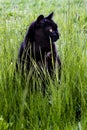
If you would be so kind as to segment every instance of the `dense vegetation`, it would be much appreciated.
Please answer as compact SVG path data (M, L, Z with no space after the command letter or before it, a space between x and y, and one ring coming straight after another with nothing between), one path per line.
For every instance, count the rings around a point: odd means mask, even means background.
M17 0L13 1L7 0L0 0L0 130L76 130L78 126L78 128L82 130L87 130L87 2L84 0L46 0L48 1L42 0ZM38 15L42 14L47 15L54 10L55 16L54 14L54 19L58 25L61 36L59 40L56 44L58 45L58 52L60 56L62 63L62 71L61 84L58 84L57 81L59 79L55 78L53 82L48 75L47 83L47 91L44 97L40 90L41 86L41 77L32 75L32 83L30 83L31 77L30 79L29 75L27 79L23 79L21 75L15 71L15 65L18 54L18 50L23 39L25 35L27 29L31 22L36 19ZM78 112L81 111L81 117L77 120L76 116L76 112ZM38 87L38 91L30 91L31 86L34 90L34 87Z

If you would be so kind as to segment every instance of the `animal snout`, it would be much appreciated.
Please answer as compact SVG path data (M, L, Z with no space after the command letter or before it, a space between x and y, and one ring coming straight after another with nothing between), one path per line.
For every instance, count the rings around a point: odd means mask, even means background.
M54 32L51 34L51 38L53 42L57 41L59 38L59 33L58 32Z

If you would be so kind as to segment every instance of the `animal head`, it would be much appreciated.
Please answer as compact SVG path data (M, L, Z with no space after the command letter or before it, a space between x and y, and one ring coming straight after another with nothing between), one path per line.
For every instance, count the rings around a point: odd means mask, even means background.
M52 42L54 42L58 40L59 38L59 34L57 24L52 20L53 16L53 12L46 17L43 16L45 15L41 15L35 20L37 21L34 21L31 25L29 29L29 34L30 42L34 42L43 39L41 40L45 39L49 39L50 41L50 38Z

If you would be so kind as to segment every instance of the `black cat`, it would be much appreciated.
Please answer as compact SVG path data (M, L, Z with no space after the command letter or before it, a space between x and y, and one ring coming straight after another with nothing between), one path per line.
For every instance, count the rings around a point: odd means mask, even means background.
M20 64L22 71L23 73L25 69L28 73L30 68L30 67L32 63L32 60L34 60L36 64L40 66L40 65L45 66L50 75L54 72L54 69L56 65L56 63L58 64L59 76L58 76L60 81L61 73L61 62L59 57L57 53L55 42L59 39L59 33L57 28L57 24L52 20L53 14L53 12L50 14L46 17L45 17L42 15L39 16L36 21L33 22L30 26L27 32L23 42L22 43L20 47L18 58L18 64Z

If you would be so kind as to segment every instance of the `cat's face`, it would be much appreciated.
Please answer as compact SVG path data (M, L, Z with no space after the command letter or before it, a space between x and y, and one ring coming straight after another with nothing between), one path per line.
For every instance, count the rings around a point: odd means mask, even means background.
M37 18L36 25L36 32L41 35L42 32L46 37L47 37L51 39L53 43L54 42L57 41L59 38L59 34L57 24L52 20L53 14L52 12L51 14L46 17L45 17L42 15L41 15Z

